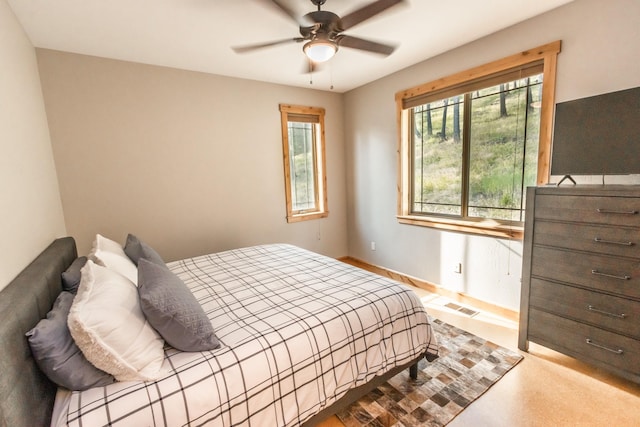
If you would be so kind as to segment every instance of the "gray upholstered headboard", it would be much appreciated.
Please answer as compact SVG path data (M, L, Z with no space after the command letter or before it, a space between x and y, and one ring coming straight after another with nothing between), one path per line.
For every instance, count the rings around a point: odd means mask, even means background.
M40 319L45 317L62 288L61 274L73 261L77 255L75 241L70 237L55 240L0 293L0 426L14 427L19 426L49 426L56 391L56 387L39 369L32 356L25 333L35 326Z

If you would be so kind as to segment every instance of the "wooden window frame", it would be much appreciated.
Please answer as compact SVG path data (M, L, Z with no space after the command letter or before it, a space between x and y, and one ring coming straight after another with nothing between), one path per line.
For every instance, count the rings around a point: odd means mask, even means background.
M540 121L540 135L537 165L537 185L546 184L549 179L556 79L557 57L561 49L561 41L559 40L476 67L408 89L395 93L397 116L398 142L398 173L397 218L400 223L422 226L446 230L505 238L523 239L524 227L520 225L505 224L489 219L464 219L412 214L410 209L411 191L410 179L411 165L410 157L411 125L409 114L411 107L406 106L417 99L427 99L431 96L445 95L459 87L506 73L513 69L525 67L529 64L542 63L543 73L543 82Z
M324 108L284 104L280 104L283 151L283 160L285 181L286 213L287 222L291 223L327 217L329 213L328 209L325 143ZM315 159L315 174L314 179L316 186L316 208L300 211L293 211L293 205L291 179L291 169L290 165L288 127L289 119L297 117L314 124L316 135L314 143Z

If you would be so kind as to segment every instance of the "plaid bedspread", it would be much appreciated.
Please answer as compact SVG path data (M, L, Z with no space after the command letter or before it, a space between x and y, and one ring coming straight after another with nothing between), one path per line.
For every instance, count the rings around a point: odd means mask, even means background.
M70 393L64 402L57 402L58 407L67 407L60 419L62 425L93 427L105 425L124 426L292 426L301 424L345 394L349 389L365 383L396 366L406 363L423 353L437 354L437 347L427 314L416 294L403 285L332 259L286 244L258 246L222 252L169 263L169 268L185 281L207 313L222 344L220 349L202 352L180 352L170 347L165 347L167 375L154 382L124 382L80 392Z

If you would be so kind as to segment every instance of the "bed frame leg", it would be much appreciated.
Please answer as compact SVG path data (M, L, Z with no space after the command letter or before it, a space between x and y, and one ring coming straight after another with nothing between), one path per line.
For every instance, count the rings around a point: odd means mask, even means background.
M418 364L416 363L409 368L410 378L414 380L416 380L418 375Z

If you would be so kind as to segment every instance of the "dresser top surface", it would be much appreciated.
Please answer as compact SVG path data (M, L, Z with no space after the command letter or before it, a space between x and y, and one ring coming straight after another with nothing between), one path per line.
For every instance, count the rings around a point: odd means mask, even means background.
M538 195L559 195L566 196L570 195L583 196L632 197L640 197L640 185L563 185L559 186L553 185L547 185L545 186L533 187Z

